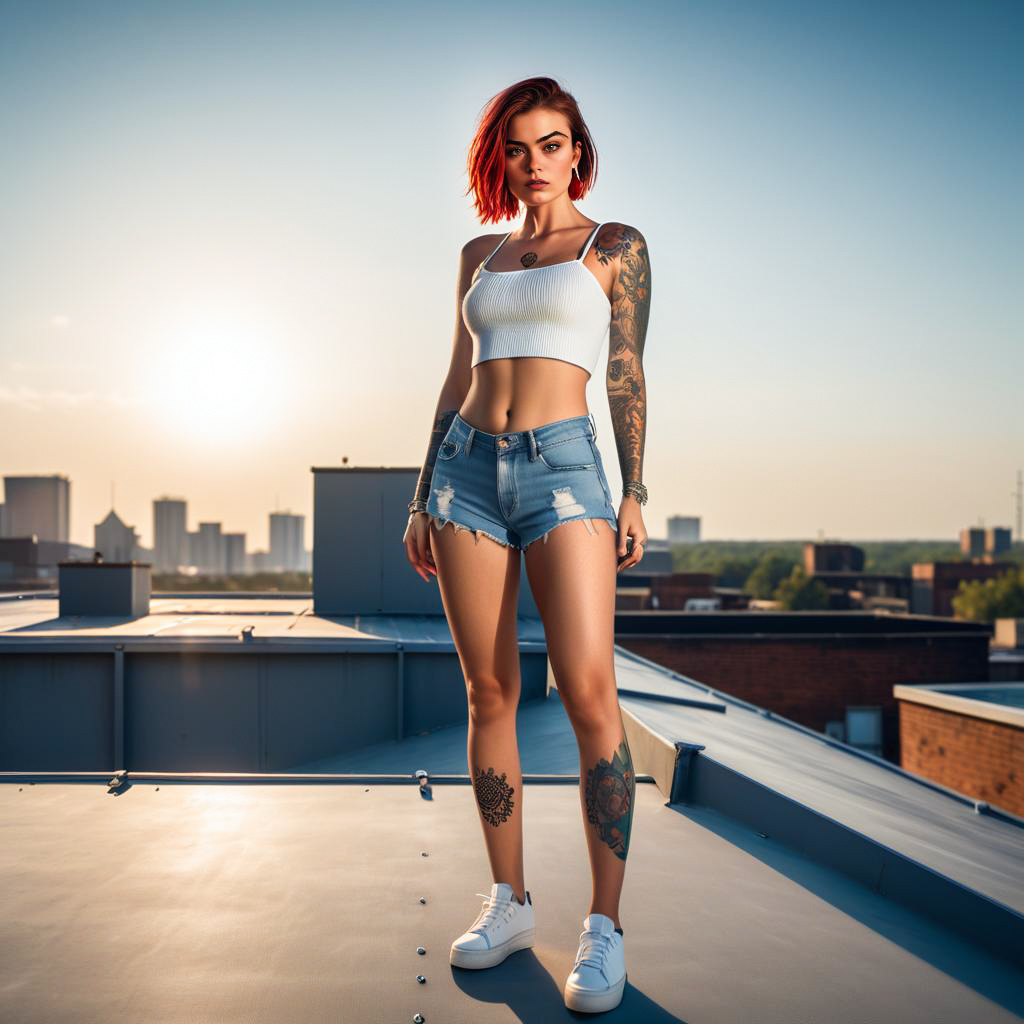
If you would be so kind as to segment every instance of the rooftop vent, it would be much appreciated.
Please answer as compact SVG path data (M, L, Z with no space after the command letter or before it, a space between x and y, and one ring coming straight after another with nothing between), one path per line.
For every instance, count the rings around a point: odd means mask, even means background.
M151 563L133 561L127 562L104 562L97 557L93 560L71 560L58 562L59 616L141 617L148 615L151 589Z

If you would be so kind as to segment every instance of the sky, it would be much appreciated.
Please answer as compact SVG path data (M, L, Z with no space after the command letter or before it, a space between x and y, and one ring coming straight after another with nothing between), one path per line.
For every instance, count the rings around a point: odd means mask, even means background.
M467 3L55 2L0 2L0 476L59 473L71 478L71 540L86 545L111 506L152 545L152 500L167 493L188 499L188 529L211 519L265 549L270 510L304 513L312 544L313 465L421 466L453 342L458 251L469 238L519 224L480 225L466 191L466 151L484 103L509 83L548 74L576 96L599 151L597 187L576 205L593 221L623 221L644 233L651 258L652 304L644 358L647 398L645 527L658 538L672 514L700 516L704 540L954 538L965 525L1013 525L1015 472L1024 464L1024 140L1024 5L1016 2L788 2L558 3L521 7ZM602 358L586 392L611 487L621 493Z

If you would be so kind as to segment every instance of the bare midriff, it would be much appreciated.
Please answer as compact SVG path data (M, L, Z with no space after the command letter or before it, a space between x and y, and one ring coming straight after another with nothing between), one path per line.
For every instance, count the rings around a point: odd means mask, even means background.
M588 414L585 391L590 375L581 367L563 360L540 357L518 357L486 360L473 367L470 387L458 412L460 417L472 426L487 433L515 432L537 427L555 421Z

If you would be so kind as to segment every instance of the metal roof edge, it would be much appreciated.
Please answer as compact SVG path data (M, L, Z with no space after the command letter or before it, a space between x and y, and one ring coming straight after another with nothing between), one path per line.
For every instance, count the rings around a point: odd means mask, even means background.
M910 772L899 765L796 722L774 712L708 686L616 645L616 651L669 677L702 690L724 701L757 713L766 718L795 730L823 744L870 762L915 784L939 793L965 806L971 807L976 813L987 815L1024 829L1024 818L1007 810L973 798L942 784ZM656 695L645 695L637 699L656 699Z
M157 782L171 784L213 783L292 784L375 784L420 785L417 773L342 773L276 772L258 773L238 772L179 772L131 769L113 772L77 771L0 771L0 783L51 783L103 783L116 789L126 782ZM580 785L579 774L522 773L522 781L530 784ZM472 781L469 775L447 773L427 774L429 783L470 785ZM636 782L657 784L657 779L647 773L635 775Z

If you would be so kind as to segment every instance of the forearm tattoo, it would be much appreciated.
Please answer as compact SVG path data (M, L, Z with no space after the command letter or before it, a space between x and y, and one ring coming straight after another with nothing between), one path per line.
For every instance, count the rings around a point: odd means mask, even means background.
M506 772L497 777L492 766L485 773L477 769L474 780L474 791L482 815L489 824L496 827L509 818L514 807L513 794L515 789L506 783Z
M426 458L418 480L414 498L429 501L430 484L438 450L458 410L452 409L439 412L436 417L432 430Z
M647 245L641 233L628 225L613 223L602 228L594 245L601 263L610 264L618 257L620 270L613 286L607 374L607 391L623 482L634 481L641 482L646 428L647 401L642 359L647 330L651 295L651 274Z
M611 761L600 759L594 768L588 770L585 785L585 797L587 818L590 823L596 826L601 840L622 860L626 860L631 829L635 792L635 775L627 741L624 736L619 746L612 754Z

